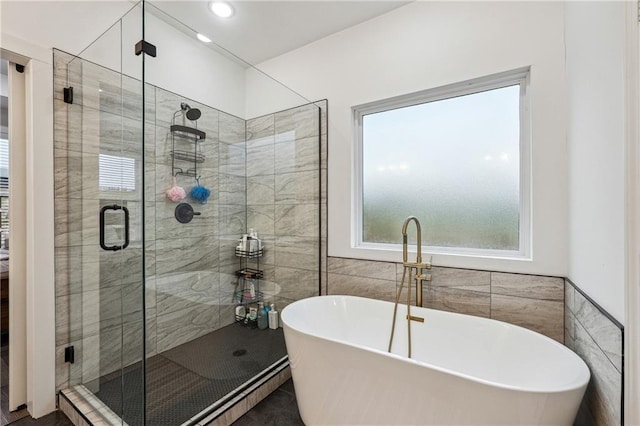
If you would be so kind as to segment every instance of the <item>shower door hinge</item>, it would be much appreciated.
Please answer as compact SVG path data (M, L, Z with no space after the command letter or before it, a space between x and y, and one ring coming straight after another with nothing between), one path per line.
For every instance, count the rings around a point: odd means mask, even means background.
M138 56L142 53L144 53L152 57L156 57L156 46L144 40L140 40L135 46L135 52L136 56Z
M65 355L64 353L65 358L64 359L65 363L69 363L73 364L74 362L74 346L69 346L65 348Z
M64 102L69 104L73 104L73 87L69 86L71 87L65 88L63 88L63 96Z

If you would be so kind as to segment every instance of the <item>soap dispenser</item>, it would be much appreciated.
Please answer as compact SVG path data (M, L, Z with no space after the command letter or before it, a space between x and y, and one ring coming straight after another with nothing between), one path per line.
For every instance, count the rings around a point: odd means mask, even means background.
M275 309L275 308L274 304L271 304L270 309L268 314L268 318L269 328L272 329L277 329L279 326L279 320L278 313Z

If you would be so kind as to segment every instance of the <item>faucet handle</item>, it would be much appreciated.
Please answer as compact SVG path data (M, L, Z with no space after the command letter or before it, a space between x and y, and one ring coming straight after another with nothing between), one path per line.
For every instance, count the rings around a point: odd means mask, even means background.
M431 269L432 267L432 256L429 256L429 260L424 264L426 269Z

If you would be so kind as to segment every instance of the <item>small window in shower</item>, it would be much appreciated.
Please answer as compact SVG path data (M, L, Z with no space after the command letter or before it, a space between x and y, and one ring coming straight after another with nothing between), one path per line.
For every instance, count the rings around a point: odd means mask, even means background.
M429 252L526 257L529 252L529 153L527 89L528 69L512 72L372 103L354 108L358 154L356 158L357 180L356 219L356 245L366 248L399 249L402 223L407 216L416 216L422 222L423 238Z
M135 158L99 154L99 187L101 191L109 191L130 192L135 191L136 187L135 170Z

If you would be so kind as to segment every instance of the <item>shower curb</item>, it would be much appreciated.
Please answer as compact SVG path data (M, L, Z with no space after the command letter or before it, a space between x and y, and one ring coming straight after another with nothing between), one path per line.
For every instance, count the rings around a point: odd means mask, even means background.
M226 426L230 425L272 393L291 378L291 371L287 360L271 370L271 371L253 384L243 392L217 409L213 412L200 420L196 423L186 423L198 426Z
M240 393L217 408L213 405L208 409L183 424L193 426L229 426L250 410L291 378L291 372L288 360L281 360L265 374ZM82 385L60 390L58 397L58 407L69 419L76 426L113 425L128 426L120 417ZM209 409L215 409L215 411L205 414Z
M82 385L78 385L60 391L58 397L58 407L69 419L75 426L110 425L117 425L128 426L127 423L122 421L120 417L91 393L87 388Z

